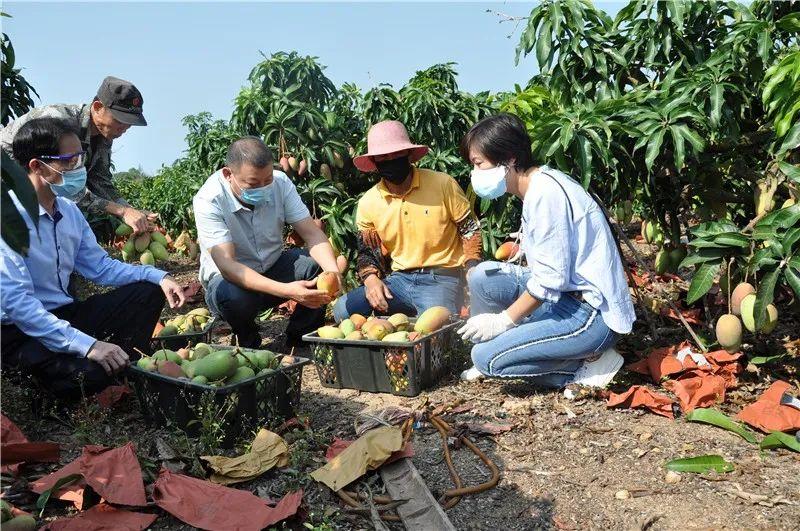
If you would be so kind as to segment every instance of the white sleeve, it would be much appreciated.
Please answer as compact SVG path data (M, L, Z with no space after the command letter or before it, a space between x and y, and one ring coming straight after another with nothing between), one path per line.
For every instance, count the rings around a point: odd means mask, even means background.
M538 300L556 302L569 285L571 262L571 223L569 204L566 194L555 182L543 186L524 207L527 220L529 233L525 236L533 243L525 250L531 274L526 286L528 292Z

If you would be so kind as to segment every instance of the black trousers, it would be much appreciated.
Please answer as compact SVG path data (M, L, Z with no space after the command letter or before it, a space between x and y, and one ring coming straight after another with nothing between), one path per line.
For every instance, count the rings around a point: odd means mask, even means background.
M52 314L69 322L72 326L97 339L117 344L134 360L140 358L134 348L150 354L149 340L166 301L160 286L147 282L139 282L120 287L106 293L94 295L83 301L79 301L51 310ZM2 349L0 360L3 366L14 366L37 377L41 384L59 398L66 400L73 400L99 392L116 381L115 376L109 376L101 366L92 360L72 354L51 351L36 339L26 335L15 325L3 325L0 334Z
M274 296L247 290L226 280L220 275L216 275L208 283L206 290L206 301L211 311L220 316L230 325L238 345L247 348L259 348L262 342L258 326L255 321L257 315L267 309L275 307L287 301ZM268 278L285 283L301 280L311 280L320 274L321 268L309 255L307 250L290 249L283 252L274 265L262 275ZM287 346L302 346L301 336L320 327L324 322L326 307L313 309L298 304L290 318L286 331Z

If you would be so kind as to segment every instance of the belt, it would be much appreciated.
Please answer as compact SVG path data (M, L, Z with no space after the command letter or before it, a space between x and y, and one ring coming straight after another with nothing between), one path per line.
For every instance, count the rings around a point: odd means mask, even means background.
M428 268L420 268L401 270L397 272L411 274L409 273L429 274L460 278L463 276L463 272L462 268L427 267Z

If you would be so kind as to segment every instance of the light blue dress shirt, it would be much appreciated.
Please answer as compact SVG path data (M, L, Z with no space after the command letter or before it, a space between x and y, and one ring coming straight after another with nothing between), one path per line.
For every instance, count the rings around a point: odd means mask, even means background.
M277 261L284 249L284 232L287 224L293 224L310 217L309 211L302 201L295 186L285 173L274 170L272 183L269 188L267 200L251 209L245 206L236 198L220 169L208 178L193 199L193 208L201 251L200 270L200 280L205 286L212 277L220 273L208 250L214 246L230 242L234 244L236 261L260 273L264 273Z
M4 241L0 241L0 318L3 324L14 324L25 334L40 341L45 347L55 352L68 352L80 357L85 356L93 345L96 339L71 326L69 322L56 317L49 311L74 302L68 291L70 275L74 271L91 281L105 286L120 286L141 281L158 284L167 273L150 266L133 266L111 258L98 244L88 223L75 203L63 198L56 198L54 213L52 218L43 207L39 206L38 234L29 216L12 192L12 199L28 225L30 240L28 256L24 257L12 250Z
M530 294L539 300L556 302L564 292L581 292L585 301L600 312L607 326L618 333L629 333L636 317L621 259L610 228L600 208L579 183L557 170L543 166L531 178L528 190L523 201L521 243L531 274L526 286Z

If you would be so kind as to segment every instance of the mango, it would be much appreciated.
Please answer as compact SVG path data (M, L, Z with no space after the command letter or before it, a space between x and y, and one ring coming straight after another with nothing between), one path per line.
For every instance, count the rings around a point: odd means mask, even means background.
M680 245L669 252L669 260L672 271L678 271L681 262L685 259L687 255L687 251L685 247Z
M353 323L355 327L356 330L361 330L362 327L367 320L363 315L357 314L352 314L349 318Z
M408 339L409 333L406 331L399 331L387 335L383 337L382 341L387 342L407 342L410 340Z
M657 274L661 275L665 273L670 270L670 262L669 253L666 249L662 248L656 255L654 263L654 268Z
M235 354L231 351L218 351L209 354L194 362L195 374L204 376L211 382L228 378L236 372L239 366Z
M724 314L718 320L715 329L717 340L721 347L731 353L735 353L739 351L741 345L742 333L742 326L741 322L737 316L732 314Z
M179 365L182 361L182 358L175 352L169 349L162 349L157 351L153 354L152 358L157 361L161 360L164 361L171 361Z
M179 333L177 327L173 325L167 325L159 332L158 336L160 337L176 335Z
M664 237L660 227L656 222L646 220L642 222L641 230L641 234L645 242L649 244L658 244L662 243Z
M136 252L134 240L133 238L129 238L125 243L123 246L122 251L124 253L129 253L127 254L132 255Z
M370 340L379 341L394 331L392 325L387 321L375 319L366 330L361 332Z
M210 317L211 313L209 309L208 308L204 308L200 307L202 308L197 308L190 311L185 315L189 315L200 316Z
M327 180L331 180L332 178L332 172L330 167L327 163L323 163L320 167L320 176Z
M154 256L151 251L147 250L146 251L142 253L140 257L140 261L142 265L155 265L155 260Z
M153 255L156 260L165 260L169 259L169 253L164 245L157 241L150 242L148 249Z
M156 242L160 243L164 248L168 247L168 243L167 239L161 232L157 231L154 231L150 233L150 234L152 242Z
M289 157L288 160L289 167L294 171L298 171L299 165L299 164L298 160L294 157Z
M341 330L345 337L357 330L356 329L355 324L349 319L344 319L339 325L339 329Z
M199 384L207 385L208 381L206 377L201 375L192 378L192 382Z
M184 347L182 348L177 350L176 353L184 362L190 358L191 351L188 347Z
M749 295L755 293L755 289L750 283L739 283L734 289L731 295L731 313L738 316L742 314L741 309L741 305L744 298Z
M288 159L285 155L279 159L279 164L284 173L288 173L290 169L290 165L289 164Z
M128 236L134 233L133 228L131 227L125 223L122 223L116 228L115 233L118 236Z
M3 531L34 531L37 525L36 521L32 515L19 515L2 523L2 527Z
M410 322L408 316L402 313L396 313L388 318L388 322L392 324L397 331L407 331L410 327Z
M151 237L149 233L143 233L135 238L134 242L135 250L141 253L148 249L151 242Z
M317 331L319 337L325 339L342 339L345 337L342 331L338 328L334 326L322 326Z
M418 332L423 335L429 334L439 329L449 321L452 313L446 308L441 306L437 306L428 309L419 316L414 327L414 331Z
M149 357L141 357L137 362L137 367L143 370L150 372L153 372L157 370L156 361Z
M186 375L181 369L180 365L172 361L160 360L156 362L157 368L158 373L172 378L178 378Z
M778 321L778 309L772 304L767 305L767 316L764 324L761 329L761 332L768 334L774 330L777 325Z
M270 368L263 368L265 369L261 369L257 374L257 376L262 376L274 372L274 369Z
M335 297L339 293L340 289L339 278L334 272L323 272L318 276L316 285L317 289L327 292L330 297Z
M741 317L746 329L752 332L756 332L754 310L756 299L756 293L750 293L743 298L740 305Z
M197 360L201 359L211 353L211 347L205 343L201 342L196 344L192 350L192 354L191 358Z
M258 350L246 353L255 366L255 370L262 370L266 368L271 368L277 365L277 357L274 352L267 350Z
M248 365L249 364L249 360L246 356L241 353L237 353L239 354L236 354L236 359L239 366L239 367L243 367Z
M226 385L230 385L235 384L255 376L255 371L248 366L240 366L232 376L226 380Z
M494 256L496 260L502 261L506 261L515 256L519 251L519 245L514 242L505 242L499 246L495 252Z
M195 365L196 361L192 360L188 360L181 363L181 368L186 376L191 379L196 378L196 370Z

